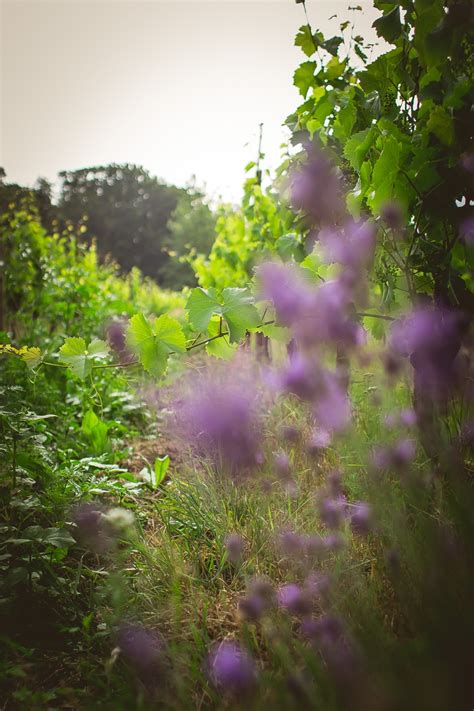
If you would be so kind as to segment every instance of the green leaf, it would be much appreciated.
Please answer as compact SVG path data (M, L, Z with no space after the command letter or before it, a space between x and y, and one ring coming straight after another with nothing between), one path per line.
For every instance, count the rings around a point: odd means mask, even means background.
M284 343L288 343L292 337L291 331L285 327L277 326L274 324L266 324L268 325L263 325L256 330L261 333L273 340Z
M385 140L383 149L381 154L374 166L371 179L372 191L367 199L367 203L372 210L374 214L378 214L382 206L393 198L396 192L394 188L398 175L400 159L400 144L392 135L388 135Z
M454 141L454 124L451 115L441 106L434 106L430 114L427 124L427 131L435 135L443 144L450 146Z
M316 50L315 43L310 29L308 25L303 25L299 29L295 39L295 46L300 46L305 55L309 57L313 55Z
M91 409L85 413L83 418L81 428L84 434L90 441L94 452L100 454L108 450L108 425L100 419Z
M223 304L222 307L222 313L227 323L231 342L237 342L243 337L249 328L259 325L260 319L258 312L254 304L254 299L248 290L244 288L225 288L222 293Z
M221 314L221 307L213 292L206 292L201 287L193 288L189 296L185 307L188 313L188 319L193 328L199 331L205 331L211 318L214 313Z
M98 339L94 339L88 347L87 351L89 356L99 359L104 358L108 355L109 351L109 346L105 341Z
M394 43L396 39L400 36L402 29L400 17L400 8L397 6L376 20L374 22L372 26L376 29L377 35L390 43Z
M157 488L163 481L166 475L170 463L170 459L168 455L164 455L166 456L156 458L154 464L154 484Z
M324 49L335 57L337 56L339 47L344 41L342 37L338 36L334 36L326 40L321 44Z
M305 98L311 85L312 85L316 68L316 62L312 61L309 61L302 63L294 73L293 82L298 89L301 95Z
M333 57L326 66L326 74L329 80L333 80L339 78L344 72L347 64L345 60L339 61L337 57Z
M83 338L71 337L66 339L60 350L61 361L70 367L71 371L81 379L85 379L91 372L94 359L102 359L107 356L109 348L105 342L97 339L93 340L88 347Z
M333 125L334 136L341 141L348 139L351 136L352 130L357 119L357 110L353 102L350 101L347 105L341 108L337 115Z
M26 363L28 368L33 369L37 367L41 363L42 359L42 355L40 349L37 347L28 347L27 349L21 352L21 359Z
M166 370L169 354L173 352L184 352L186 348L186 341L182 328L178 321L164 314L152 323L141 313L130 318L126 339L129 347L138 357L145 370L152 376L161 377Z
M60 354L62 362L69 366L74 374L83 379L91 372L91 364L87 357L86 350L86 344L83 338L77 337L69 337L60 348Z
M229 343L228 336L222 336L208 343L206 347L206 352L211 356L225 360L230 360L234 355L237 349L237 344L233 344ZM210 337L219 335L220 319L217 318L210 321L208 332Z
M344 155L355 170L359 170L369 150L372 146L375 140L375 132L372 126L370 129L366 129L355 134L347 142L344 147Z

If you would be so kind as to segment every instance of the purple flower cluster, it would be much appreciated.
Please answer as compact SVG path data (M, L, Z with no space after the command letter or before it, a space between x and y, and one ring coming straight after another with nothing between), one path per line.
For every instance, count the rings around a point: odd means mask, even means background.
M237 642L230 640L224 640L216 645L211 651L208 658L207 669L209 678L213 685L222 693L235 696L250 692L256 684L257 678L257 670L254 661L247 652Z
M140 625L128 623L121 625L118 631L117 640L120 651L127 663L132 667L143 682L150 684L158 682L164 671L165 655L164 641L154 632Z
M344 202L342 190L341 176L325 152L313 144L307 144L305 160L294 169L290 182L290 189L291 203L293 208L304 213L312 224L324 224L337 221L340 216L344 211Z
M261 429L255 403L255 384L251 382L231 381L227 379L207 377L202 379L198 386L179 404L177 417L182 435L193 444L195 451L213 461L216 466L223 466L234 477L242 477L262 462L260 443Z

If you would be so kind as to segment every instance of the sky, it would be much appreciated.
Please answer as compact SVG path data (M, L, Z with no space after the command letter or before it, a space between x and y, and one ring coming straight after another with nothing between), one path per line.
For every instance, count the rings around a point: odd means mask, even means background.
M259 124L263 122L264 167L277 167L286 135L282 123L301 101L292 83L293 72L305 56L294 44L294 36L305 20L303 5L291 0L145 0L0 0L0 166L4 166L9 181L32 186L39 175L54 181L59 171L112 163L138 163L167 182L182 186L194 175L211 197L234 201L240 197L245 165L257 157ZM336 33L339 23L349 17L356 21L356 31L373 42L375 35L370 25L378 15L370 2L351 2L363 6L363 12L347 12L348 2L307 0L307 9L313 28ZM327 21L336 12L339 18Z

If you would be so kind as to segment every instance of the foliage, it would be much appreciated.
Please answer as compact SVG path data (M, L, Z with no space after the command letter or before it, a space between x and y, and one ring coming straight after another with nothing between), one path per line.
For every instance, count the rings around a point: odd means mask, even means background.
M375 267L380 306L385 309L404 303L407 289L412 302L424 295L434 295L438 302L472 310L471 251L461 238L461 223L468 217L469 207L458 209L455 201L464 197L466 205L472 192L472 173L466 169L463 157L471 152L473 144L471 107L473 99L472 55L473 51L472 6L464 2L423 2L407 0L401 3L374 2L383 15L374 23L378 36L393 46L368 64L362 38L348 35L348 22L341 23L341 35L327 39L308 25L302 26L295 40L308 58L295 73L294 82L305 100L287 120L294 146L312 140L325 147L339 163L348 187L347 204L353 215L371 214L379 224L379 245ZM351 63L355 55L364 62L359 70ZM389 218L394 201L400 215ZM284 173L291 167L286 162L280 170Z
M0 669L6 697L19 705L128 708L251 707L335 709L472 708L473 609L472 366L469 355L472 244L459 226L465 215L452 205L458 190L467 186L472 145L466 116L472 99L466 48L472 40L467 3L380 2L376 32L395 46L368 65L362 38L348 36L346 20L339 36L328 38L304 24L295 39L306 58L293 79L305 101L288 120L297 154L290 149L271 188L261 187L260 154L240 208L221 207L211 254L192 255L200 285L179 295L163 291L136 269L124 276L112 262L99 265L94 244L86 246L71 225L61 235L42 226L31 197L1 218L2 296L0 447L0 597L8 654ZM95 202L100 187L114 199L129 179L116 165L111 172L71 174L71 195L81 189ZM271 337L275 356L271 366L245 357L251 332ZM190 377L183 378L183 356L203 346L226 364L195 359ZM167 408L172 409L165 444L171 451L147 453L148 434L159 444ZM176 210L172 229L185 246L184 211ZM411 303L417 307L396 320L390 313ZM198 197L196 225L209 218ZM361 327L369 322L379 324L373 340ZM158 407L145 409L140 392ZM364 66L352 67L353 52Z

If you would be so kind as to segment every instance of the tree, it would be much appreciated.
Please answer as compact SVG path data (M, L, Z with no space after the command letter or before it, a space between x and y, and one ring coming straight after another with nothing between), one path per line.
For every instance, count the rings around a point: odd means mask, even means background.
M208 256L215 238L216 217L206 202L204 193L193 184L180 197L177 205L168 222L168 229L170 234L165 247L171 259L164 267L161 275L164 285L177 289L183 286L195 286L197 282L194 271L189 262L197 255Z
M170 239L168 221L184 191L161 182L142 167L128 164L122 165L113 164L106 166L98 166L59 173L62 181L59 209L62 219L76 224L87 215L88 235L97 239L98 250L102 257L111 255L124 271L136 266L146 275L158 280L162 278L170 258L163 249Z

